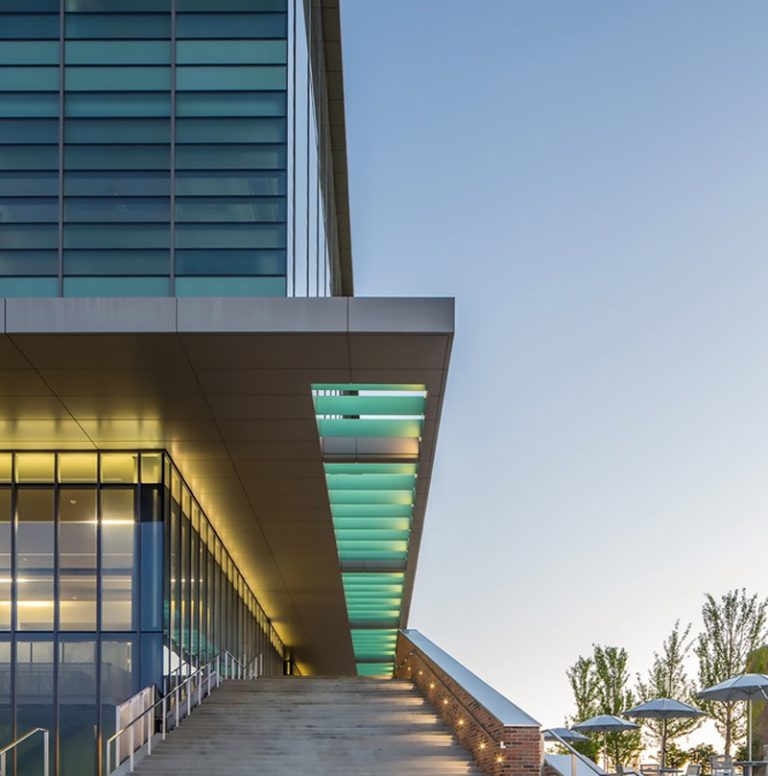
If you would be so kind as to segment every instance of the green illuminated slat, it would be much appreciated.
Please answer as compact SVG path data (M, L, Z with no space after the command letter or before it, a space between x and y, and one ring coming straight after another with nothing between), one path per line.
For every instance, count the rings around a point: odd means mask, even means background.
M422 429L422 421L413 419L407 420L395 419L320 419L318 421L320 437L371 437L404 438L420 438Z
M361 550L343 549L339 549L339 558L343 561L361 560L363 561L368 560L372 561L379 560L405 560L406 553L398 551Z
M333 520L334 528L339 530L356 529L376 529L385 530L408 531L410 527L410 520L406 518L337 518Z
M369 529L348 529L346 530L336 530L335 534L338 542L353 541L380 541L382 540L387 541L391 540L396 541L408 541L410 531L377 530Z
M401 464L387 463L325 463L324 467L326 474L409 474L414 475L417 471L417 464L413 464L405 463Z
M316 413L320 415L339 415L348 416L371 415L390 415L401 416L424 415L425 402L424 396L366 396L345 395L341 396L315 396Z
M342 572L342 580L345 582L363 582L367 584L379 583L384 584L390 584L393 582L403 582L405 577L405 573L393 571L394 572Z
M376 551L386 551L399 553L404 557L408 549L408 545L407 541L397 540L359 540L341 540L337 541L337 545L340 551L346 551L350 550L359 551L369 550Z
M329 490L329 498L332 506L339 504L368 505L412 505L414 496L413 491L409 490L379 491L375 490Z
M416 484L416 475L374 474L327 474L326 477L328 489L333 491L338 490L412 490Z
M383 678L388 679L392 677L393 673L393 667L387 664L371 663L356 663L357 673L360 676L366 676L372 678Z
M341 517L401 517L410 518L412 513L412 503L378 504L331 503L331 511L334 518Z
M360 391L370 391L425 392L427 387L423 384L386 384L372 383L368 384L364 383L323 383L319 384L311 384L312 391L339 391L343 392Z

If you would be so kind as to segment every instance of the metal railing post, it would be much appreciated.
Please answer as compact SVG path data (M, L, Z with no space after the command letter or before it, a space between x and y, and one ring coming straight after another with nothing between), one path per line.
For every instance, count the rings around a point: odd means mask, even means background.
M43 772L44 776L49 776L49 770L50 766L49 759L49 733L46 729L43 732L43 749L44 755Z
M152 753L152 740L154 732L153 729L154 712L148 713L150 710L145 711L146 723L147 750L149 755L153 754Z
M175 712L176 722L175 727L178 727L180 723L179 714L179 707L180 703L179 694L179 686L177 683L174 689Z
M164 741L166 737L167 731L167 717L166 706L167 702L166 700L166 696L163 696L162 701L162 725L161 729L162 739Z
M6 771L6 754L4 751L0 757L0 776L7 776Z
M188 680L186 687L187 709L187 717L189 717L191 713L191 691L190 693L191 687L191 681Z

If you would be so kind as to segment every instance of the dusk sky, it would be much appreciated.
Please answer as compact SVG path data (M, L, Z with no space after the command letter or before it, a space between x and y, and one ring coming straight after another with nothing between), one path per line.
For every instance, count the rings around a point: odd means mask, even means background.
M718 594L737 586L768 595L768 8L764 0L390 0L342 2L347 118L356 292L360 296L456 296L457 323L452 363L410 622L548 727L573 712L565 669L594 642L626 646L633 672L643 672L677 618L699 627L703 592Z

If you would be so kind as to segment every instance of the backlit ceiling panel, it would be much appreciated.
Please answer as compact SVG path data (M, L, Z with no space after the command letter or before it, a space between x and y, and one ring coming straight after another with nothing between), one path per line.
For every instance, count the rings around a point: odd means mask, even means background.
M325 473L358 675L388 677L392 676L412 524L419 454L427 393L423 385L341 384L315 384L312 388L324 462Z

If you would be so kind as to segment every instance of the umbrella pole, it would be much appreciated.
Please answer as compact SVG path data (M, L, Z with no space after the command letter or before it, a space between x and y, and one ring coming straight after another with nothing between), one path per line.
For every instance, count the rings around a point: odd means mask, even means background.
M748 712L748 743L747 760L750 761L752 760L752 703L750 699L747 700Z
M667 728L667 720L665 717L662 721L661 750L660 759L661 767L663 770L666 766L666 750Z

